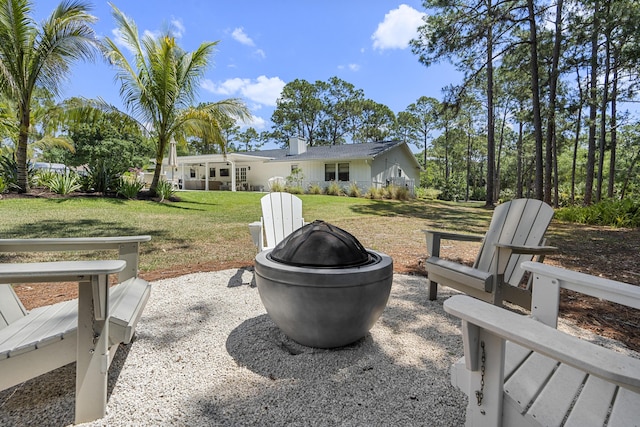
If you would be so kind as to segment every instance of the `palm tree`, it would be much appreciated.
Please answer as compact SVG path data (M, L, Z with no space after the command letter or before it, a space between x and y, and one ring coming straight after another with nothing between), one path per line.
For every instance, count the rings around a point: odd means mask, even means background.
M35 89L40 86L57 96L60 84L68 74L71 63L78 59L92 59L96 51L97 41L91 25L97 19L89 13L90 5L74 0L63 1L41 24L37 24L30 15L32 11L32 2L25 0L0 0L0 90L15 105L18 127L18 134L16 148L17 176L19 192L28 192L27 150L31 121L31 102Z
M160 37L146 35L140 39L135 22L112 5L113 13L121 39L125 45L128 53L133 54L133 61L129 62L126 55L113 40L107 37L102 44L104 52L110 62L118 69L116 78L121 84L120 95L125 107L137 121L149 127L148 131L153 136L156 147L156 163L154 176L149 190L154 195L159 181L163 158L171 138L183 141L188 135L198 136L218 144L224 149L226 143L223 134L221 124L226 119L246 120L249 116L248 108L238 99L231 99L194 106L198 84L210 62L210 58L218 42L204 42L195 50L191 52L185 51L178 46L170 30Z

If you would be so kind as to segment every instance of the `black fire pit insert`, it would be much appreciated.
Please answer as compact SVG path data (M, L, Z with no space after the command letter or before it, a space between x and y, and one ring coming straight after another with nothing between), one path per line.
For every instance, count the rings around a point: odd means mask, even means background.
M342 229L321 220L317 220L312 223L306 225L293 232L277 245L270 254L270 258L274 261L293 266L320 267L338 268L364 265L373 261L373 257L354 236Z

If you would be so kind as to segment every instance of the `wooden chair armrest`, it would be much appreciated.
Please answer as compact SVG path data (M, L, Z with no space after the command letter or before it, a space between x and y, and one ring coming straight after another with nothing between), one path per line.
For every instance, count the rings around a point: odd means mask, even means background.
M41 252L64 251L87 250L119 250L119 258L126 261L127 265L125 269L119 273L118 277L119 283L133 277L137 277L139 261L139 244L143 242L147 242L151 240L151 236L147 235L140 235L138 236L96 237L60 238L42 238L20 239L0 239L0 252Z
M483 240L484 236L457 233L422 229L423 233L425 233L427 250L429 256L440 257L440 243L443 239L447 240L470 241L479 242Z
M636 392L640 392L640 359L635 359L564 333L531 318L514 313L465 295L455 295L443 303L445 311L463 320L463 329L473 336L478 336L481 329L501 338L523 346L541 354ZM465 349L465 356L477 357L477 349ZM479 345L476 339L467 341ZM469 361L470 366L474 366L473 361Z
M534 296L536 287L539 288L542 294L544 282L554 282L557 286L591 296L624 305L633 308L640 309L640 286L624 283L570 270L536 262L529 261L521 264L522 268L533 273L535 282L533 283L540 283L540 286L534 286Z
M65 238L38 238L16 239L0 239L0 252L34 252L82 250L117 249L123 244L147 242L151 240L151 236L147 235L141 235L139 236L97 237Z
M480 242L485 236L468 234L449 232L444 231L423 229L422 232L426 235L432 234L437 236L441 239L463 241L469 241Z
M533 246L515 245L499 243L496 243L495 247L501 248L505 248L510 249L511 253L515 254L519 254L542 255L551 254L557 252L559 248L552 246Z

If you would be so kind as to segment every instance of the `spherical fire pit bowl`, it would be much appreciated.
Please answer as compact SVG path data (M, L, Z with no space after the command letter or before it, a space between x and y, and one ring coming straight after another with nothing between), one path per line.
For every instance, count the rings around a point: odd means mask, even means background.
M364 337L375 323L387 304L393 279L393 263L390 257L382 253L366 249L351 235L345 231L322 221L316 221L294 232L273 249L260 252L255 258L255 278L262 302L272 320L288 337L305 346L323 348L333 348L347 345Z

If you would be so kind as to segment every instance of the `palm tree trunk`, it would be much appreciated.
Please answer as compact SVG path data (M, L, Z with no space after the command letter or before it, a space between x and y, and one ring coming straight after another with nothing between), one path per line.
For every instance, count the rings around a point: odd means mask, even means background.
M20 123L18 141L16 152L17 172L17 178L18 192L25 193L29 191L28 170L27 160L28 134L30 123L30 110L28 106L25 108L21 108L18 119Z

